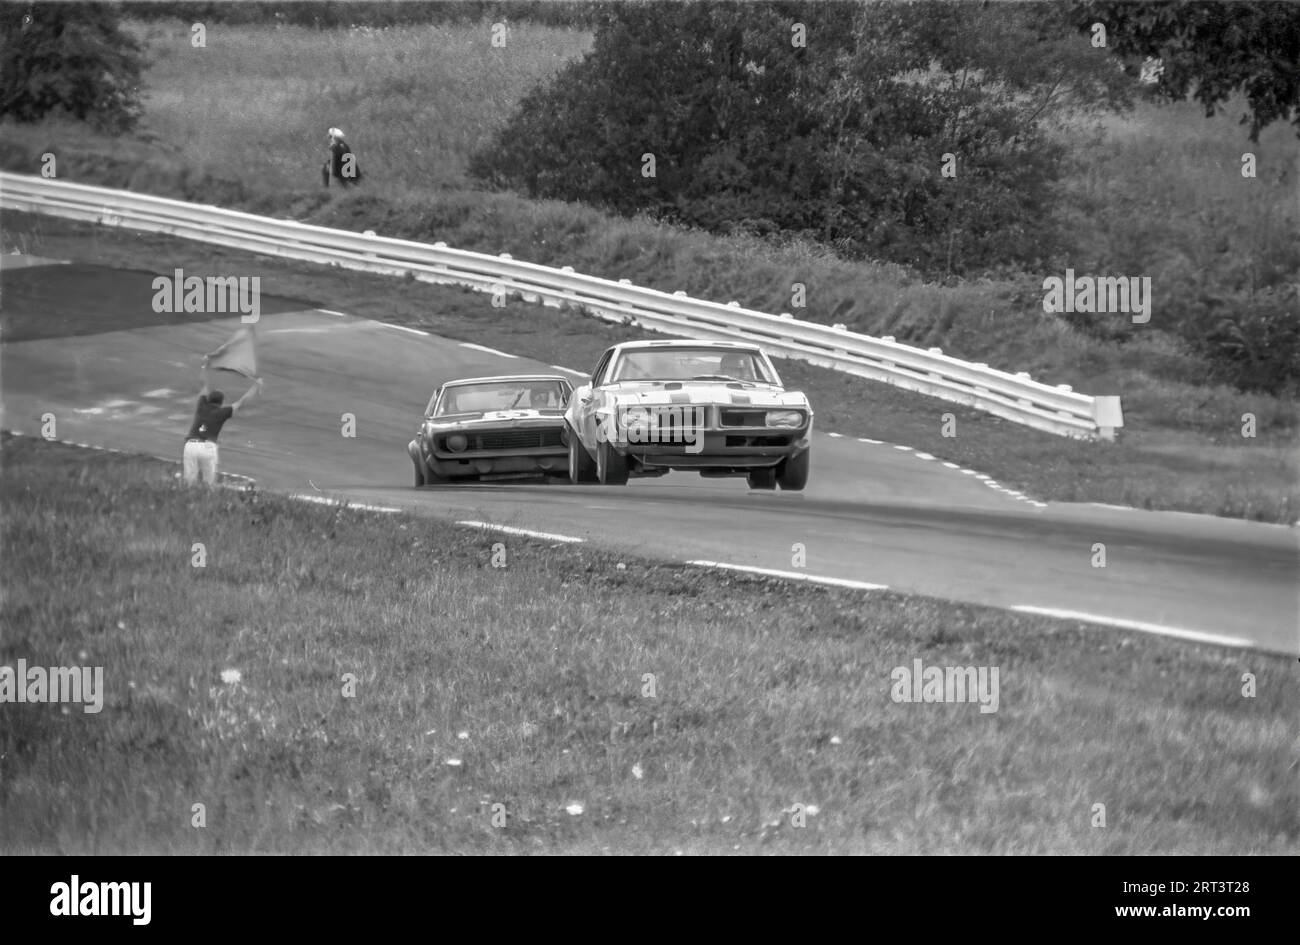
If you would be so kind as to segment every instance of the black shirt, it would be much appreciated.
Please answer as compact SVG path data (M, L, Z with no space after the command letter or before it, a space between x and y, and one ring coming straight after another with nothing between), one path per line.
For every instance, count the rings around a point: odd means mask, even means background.
M353 154L350 148L344 141L335 141L330 148L331 155L330 162L332 177L346 184L356 184L359 180L360 174L354 160L349 173L345 174L344 164L345 156Z
M196 439L215 442L224 423L233 416L233 407L224 405L217 405L210 403L207 396L200 395L196 408L195 416L187 438Z

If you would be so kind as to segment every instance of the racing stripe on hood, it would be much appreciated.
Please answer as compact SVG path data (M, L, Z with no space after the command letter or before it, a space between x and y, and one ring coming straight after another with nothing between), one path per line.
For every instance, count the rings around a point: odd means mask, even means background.
M690 393L686 391L674 391L669 394L669 404L687 404L691 403L693 399Z
M744 392L732 391L729 392L732 405L746 406L751 404L751 400L748 394Z

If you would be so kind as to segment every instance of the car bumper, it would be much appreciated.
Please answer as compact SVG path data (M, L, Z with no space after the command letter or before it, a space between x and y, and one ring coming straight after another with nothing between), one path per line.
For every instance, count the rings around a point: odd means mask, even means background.
M459 476L535 473L568 473L568 450L552 450L526 454L478 454L453 459L431 458L427 461L430 469L437 475L444 478Z
M784 432L727 430L705 432L701 440L693 444L667 443L615 443L616 450L643 467L685 470L704 469L746 469L774 467L790 456L803 452L811 446L807 431Z
M502 475L538 473L566 474L568 467L568 453L565 447L544 447L522 450L474 451L461 454L425 454L424 461L433 473L442 478L465 476ZM413 440L408 443L407 452L413 460L418 460L420 453L419 441Z

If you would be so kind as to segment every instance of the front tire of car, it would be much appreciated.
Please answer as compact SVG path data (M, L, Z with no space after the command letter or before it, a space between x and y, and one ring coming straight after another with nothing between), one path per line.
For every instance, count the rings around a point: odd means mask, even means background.
M747 475L747 480L750 490L775 490L777 483L777 474L775 466L752 470Z
M597 467L597 475L599 482L603 485L625 485L629 477L628 467L626 457L617 452L607 440L598 444Z
M791 491L801 491L806 487L810 472L811 449L807 449L802 452L789 457L779 465L776 475L776 479L782 490Z
M429 471L424 459L418 440L411 442L408 446L408 455L414 466L414 486L418 488L427 484L429 480Z
M592 483L597 481L597 472L596 465L582 445L575 431L571 428L567 431L569 455L569 479L573 484Z

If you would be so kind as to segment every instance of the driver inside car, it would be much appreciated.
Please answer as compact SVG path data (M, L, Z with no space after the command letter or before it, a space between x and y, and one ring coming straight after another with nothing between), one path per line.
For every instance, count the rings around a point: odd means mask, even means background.
M754 380L750 359L743 355L737 354L724 354L720 361L719 373L740 380Z
M556 387L550 385L537 385L529 389L529 402L528 406L532 409L552 409L559 406Z

